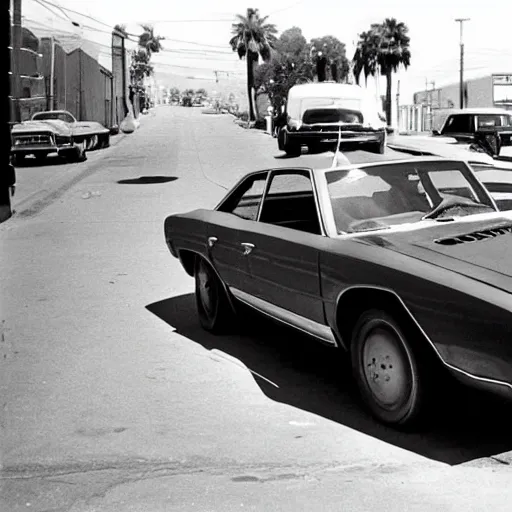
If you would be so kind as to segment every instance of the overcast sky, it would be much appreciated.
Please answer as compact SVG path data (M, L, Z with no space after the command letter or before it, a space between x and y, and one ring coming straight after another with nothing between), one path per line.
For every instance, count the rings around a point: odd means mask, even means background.
M297 0L260 0L253 5L282 31L293 26L299 26L307 39L333 34L347 45L350 57L359 33L367 29L371 23L380 22L386 17L394 17L407 24L411 41L412 64L408 71L399 73L394 82L400 81L401 104L412 103L412 93L425 88L425 80L435 81L436 86L457 82L459 66L459 25L454 18L471 18L464 26L466 77L479 76L494 72L512 72L512 0L488 0L484 2L472 0L431 0L424 2L409 0L365 0L356 2ZM155 27L155 31L168 39L163 43L167 51L155 57L156 69L179 75L212 78L214 70L231 73L229 78L223 73L219 74L220 79L231 79L244 76L244 63L231 53L227 44L234 13L244 13L247 6L238 1L230 0L181 2L113 0L23 0L23 15L29 28L53 29L57 33L76 33L76 41L94 41L103 45L98 47L103 64L109 67L109 27L117 23L126 23L130 32L140 33L139 22L151 22ZM75 29L59 10L44 1L86 14L99 21L94 21L67 10L68 16L86 27ZM381 93L385 92L385 80L380 83Z

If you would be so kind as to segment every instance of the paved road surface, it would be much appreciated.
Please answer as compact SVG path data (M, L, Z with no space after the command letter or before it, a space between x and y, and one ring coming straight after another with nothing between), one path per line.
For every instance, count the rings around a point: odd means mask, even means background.
M451 409L439 411L439 418L420 434L399 433L376 424L361 408L341 362L327 349L260 318L239 335L216 337L201 331L196 320L192 280L169 254L163 239L163 220L169 213L214 205L242 173L263 167L330 164L329 154L283 159L269 135L237 127L228 116L203 116L195 109L161 107L134 133L79 168L18 209L17 216L0 226L1 247L2 333L0 344L1 511L76 512L109 511L310 511L314 510L387 511L509 511L512 495L510 409L497 407L479 396L460 394Z

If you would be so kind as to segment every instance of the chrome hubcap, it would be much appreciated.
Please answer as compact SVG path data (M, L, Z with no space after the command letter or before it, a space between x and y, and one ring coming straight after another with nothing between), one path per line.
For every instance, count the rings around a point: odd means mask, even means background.
M363 353L364 370L367 383L375 399L385 407L391 408L406 397L409 389L410 377L410 370L398 345L398 341L394 339L393 335L382 329L375 329L366 337Z

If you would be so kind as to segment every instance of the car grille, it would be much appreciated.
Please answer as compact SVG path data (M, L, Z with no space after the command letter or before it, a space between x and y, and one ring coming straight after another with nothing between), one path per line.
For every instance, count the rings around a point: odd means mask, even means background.
M31 135L17 135L13 136L15 146L32 145L52 145L52 139L50 134L33 134Z

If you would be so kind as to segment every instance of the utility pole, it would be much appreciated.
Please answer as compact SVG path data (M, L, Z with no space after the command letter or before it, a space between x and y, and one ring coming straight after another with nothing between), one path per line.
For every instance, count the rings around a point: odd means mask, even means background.
M397 118L396 116L397 122L397 134L400 130L400 122L401 118L400 113L400 80L398 80L397 85L396 100Z
M463 31L463 23L470 20L470 18L459 18L454 20L460 24L460 92L460 108L463 109L464 107L464 54Z
M1 124L1 136L4 141L3 147L9 149L1 152L0 173L0 223L11 217L12 213L11 204L11 195L13 194L16 180L15 171L11 163L11 148L12 144L11 133L11 124L13 120L13 106L11 93L12 85L12 78L11 71L13 64L12 39L10 2L5 2L1 9L2 15L2 24L3 28L1 35L5 66L4 71L4 93Z
M13 0L12 33L12 73L13 81L12 88L14 104L14 121L21 121L20 101L21 93L21 87L20 56L22 44L22 0Z

